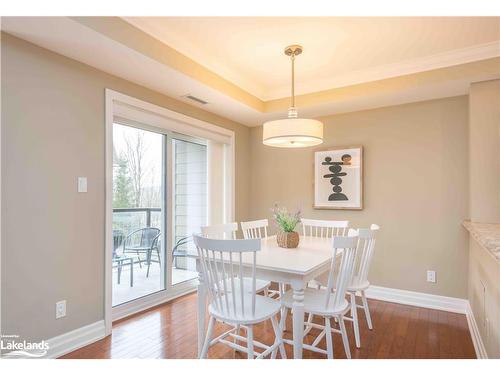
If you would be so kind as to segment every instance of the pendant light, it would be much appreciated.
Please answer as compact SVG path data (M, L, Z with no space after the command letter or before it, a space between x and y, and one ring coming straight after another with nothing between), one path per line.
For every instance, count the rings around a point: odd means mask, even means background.
M268 146L284 148L297 148L314 146L323 143L323 126L322 122L312 119L308 119L298 118L297 108L295 106L294 66L295 57L302 53L303 49L300 45L292 45L285 48L285 55L290 56L292 71L291 100L291 105L288 111L288 118L265 122L263 125L263 144Z

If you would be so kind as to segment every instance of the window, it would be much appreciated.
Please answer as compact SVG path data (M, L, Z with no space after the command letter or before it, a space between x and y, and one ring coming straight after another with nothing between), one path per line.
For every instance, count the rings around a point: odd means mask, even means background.
M207 225L207 145L177 139L173 139L173 201L174 239L172 284L177 284L197 277L194 260L181 256L189 249L195 249L191 240L192 233L200 233L200 227Z

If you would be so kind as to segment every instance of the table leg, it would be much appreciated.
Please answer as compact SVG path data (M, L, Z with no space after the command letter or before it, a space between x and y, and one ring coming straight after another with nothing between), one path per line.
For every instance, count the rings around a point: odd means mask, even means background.
M293 314L293 325L294 359L302 359L303 345L304 319L304 306L303 302L304 298L304 291L303 286L298 290L294 285L293 290L293 304L292 308Z
M198 355L200 356L202 351L205 338L205 332L206 310L206 291L203 279L202 273L200 272L198 277L199 281L197 292L197 296L198 312L197 316L198 324Z

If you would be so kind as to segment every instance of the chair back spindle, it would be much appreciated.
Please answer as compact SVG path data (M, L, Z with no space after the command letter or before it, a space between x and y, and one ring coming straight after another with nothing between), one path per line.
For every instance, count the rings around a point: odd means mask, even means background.
M221 313L235 318L242 319L252 318L255 314L256 296L256 253L261 249L260 239L227 240L206 238L194 234L193 238L197 249L203 281L208 292L212 305ZM252 283L244 283L245 271L250 268Z
M346 236L348 229L349 221L335 221L327 220L305 219L301 219L303 234L306 237L312 237L331 238L335 236Z
M345 299L345 294L352 277L356 251L356 247L358 242L358 237L352 232L352 236L337 236L333 237L333 255L327 285L327 291L325 299L325 309L336 309L341 306ZM330 298L334 298L333 302Z
M203 236L207 238L218 239L236 239L236 233L238 229L238 224L235 222L231 223L223 224L218 224L207 226L201 227L201 231Z
M243 233L244 239L268 238L268 228L269 224L267 219L258 220L246 222L241 222L241 226Z
M369 229L357 229L358 237L359 237L357 246L356 257L351 285L355 286L358 285L363 285L368 283L368 274L374 251L376 237L377 231L381 228L377 225L373 223Z

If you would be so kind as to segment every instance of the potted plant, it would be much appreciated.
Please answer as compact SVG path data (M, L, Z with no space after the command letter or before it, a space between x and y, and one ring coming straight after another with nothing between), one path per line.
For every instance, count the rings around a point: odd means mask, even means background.
M273 209L273 217L278 227L277 238L277 242L279 247L286 248L296 248L299 243L299 234L294 231L301 218L301 213L298 209L293 215L285 208L281 208L276 204Z

